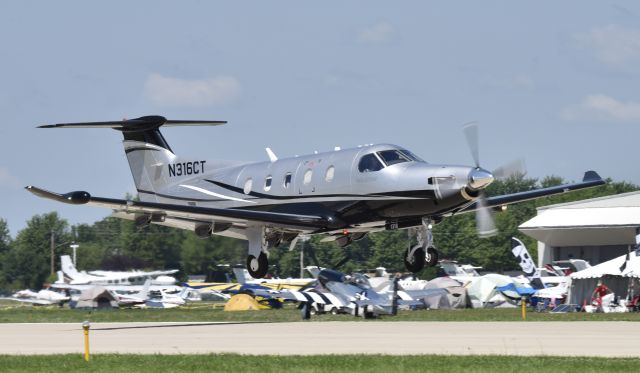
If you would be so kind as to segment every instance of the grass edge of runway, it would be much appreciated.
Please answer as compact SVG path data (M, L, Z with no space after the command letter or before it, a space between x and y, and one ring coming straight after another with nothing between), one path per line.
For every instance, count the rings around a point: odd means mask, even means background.
M176 308L172 309L124 309L102 310L75 310L66 308L21 306L0 308L0 323L21 323L74 322L81 323L84 319L93 322L219 322L296 322L301 321L300 312L292 307L279 310L245 311L228 312L210 306ZM521 321L521 309L464 309L462 310L432 310L400 311L397 317L385 316L372 321L471 321L475 322L488 321ZM640 321L640 313L605 313L594 314L578 313L558 314L527 312L527 321ZM312 321L362 321L362 318L345 315L326 315L312 316Z
M324 371L343 372L349 371L368 372L392 371L396 372L413 371L458 371L488 372L503 371L536 372L552 370L556 372L567 372L640 371L640 359L634 358L561 357L551 356L515 356L481 355L466 356L452 355L336 355L290 356L221 354L183 355L98 354L92 356L90 362L85 362L81 354L66 354L64 355L0 355L0 366L3 372L42 371L116 371L232 371L255 372Z

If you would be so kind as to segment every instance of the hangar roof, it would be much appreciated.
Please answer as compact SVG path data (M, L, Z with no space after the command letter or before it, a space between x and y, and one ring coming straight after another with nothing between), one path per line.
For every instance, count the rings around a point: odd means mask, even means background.
M640 227L640 192L627 193L581 201L547 206L538 208L538 215L518 227L522 232L538 240L553 246L610 245L631 244L635 243L636 228Z

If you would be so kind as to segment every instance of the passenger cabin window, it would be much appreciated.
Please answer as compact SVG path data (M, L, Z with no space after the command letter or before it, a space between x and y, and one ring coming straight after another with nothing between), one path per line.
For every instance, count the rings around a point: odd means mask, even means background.
M408 155L398 150L384 150L386 151L381 151L377 153L387 166L389 166L400 163L412 161L414 160Z
M272 176L268 175L265 180L264 189L265 191L269 191L271 189L272 181Z
M326 171L325 177L325 181L327 182L331 182L334 178L335 170L334 166L329 166Z
M361 159L359 163L358 168L360 172L373 172L381 170L384 166L378 159L375 154L371 153L371 154L364 155Z
M253 179L249 178L245 181L243 192L245 193L243 194L248 194L251 192L252 186L252 180Z
M291 172L289 172L285 174L284 178L283 185L285 189L289 188L289 187L291 183L292 176Z
M312 171L311 169L307 169L304 174L303 179L303 183L306 185L310 183L312 178Z

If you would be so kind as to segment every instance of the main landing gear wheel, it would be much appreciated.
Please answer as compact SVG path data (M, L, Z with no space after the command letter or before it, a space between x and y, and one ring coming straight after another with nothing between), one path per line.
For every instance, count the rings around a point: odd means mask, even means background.
M438 254L437 250L433 247L428 247L426 251L425 261L425 265L429 267L431 267L435 266L438 262Z
M411 255L411 251L416 247L412 248L408 248L404 256L404 263L407 270L413 273L416 273L423 269L425 265L425 252L424 248L418 247Z
M255 278L263 278L267 274L268 268L268 260L266 254L262 251L257 258L253 255L249 255L247 259L247 269L250 275Z

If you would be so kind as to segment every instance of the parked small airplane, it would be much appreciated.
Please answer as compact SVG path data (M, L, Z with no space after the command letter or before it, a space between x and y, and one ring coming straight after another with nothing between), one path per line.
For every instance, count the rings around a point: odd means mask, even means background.
M268 248L287 242L293 247L301 234L327 234L340 246L345 246L371 232L400 229L412 229L419 243L409 248L402 254L407 269L415 273L426 265L433 266L438 260L431 233L432 226L446 217L460 213L476 211L478 232L491 235L496 230L489 211L514 203L604 184L597 172L588 171L581 182L485 198L484 191L496 178L524 172L520 162L497 169L493 173L480 167L477 128L474 124L465 126L465 133L475 164L471 166L429 164L408 150L395 145L381 144L280 159L267 147L269 161L249 163L180 158L175 154L159 130L160 126L195 126L224 124L224 121L194 121L168 120L161 116L145 116L121 121L67 123L39 126L43 128L112 128L123 133L124 147L140 201L95 197L84 191L59 194L29 185L26 189L38 196L70 204L88 204L114 210L114 216L135 221L137 225L157 224L191 230L203 238L214 234L248 240L247 269L253 278L263 278L268 269Z
M190 289L185 287L179 292L173 292L162 290L150 291L151 280L147 279L143 286L142 290L136 293L128 294L123 294L117 291L111 291L120 306L125 306L161 308L174 308L186 304L186 299L188 298Z
M406 290L398 289L379 292L374 289L369 282L367 277L362 274L347 275L338 271L327 269L321 269L317 278L317 285L300 291L292 290L255 290L254 295L297 301L302 303L303 317L309 319L312 309L335 313L334 311L350 313L355 316L370 317L381 315L389 315L395 312L394 307L399 305L410 306L424 306L424 303L419 299L437 294L447 295L445 289Z
M131 271L123 272L99 270L86 272L85 271L79 272L68 255L61 255L61 269L66 281L63 282L72 285L143 285L146 280L150 279L152 285L175 285L176 279L170 275L179 271L176 269L172 270L154 271L147 272L141 271Z
M246 268L242 268L234 267L233 270L235 276L239 284L246 285L262 285L276 290L287 289L294 289L298 290L307 286L315 280L312 278L286 278L254 279L249 273ZM311 272L313 267L306 267L307 270Z
M36 292L26 289L27 290L22 290L15 293L10 297L5 297L0 299L18 301L18 302L29 303L37 305L43 305L62 304L69 301L70 297L60 292L44 289Z

